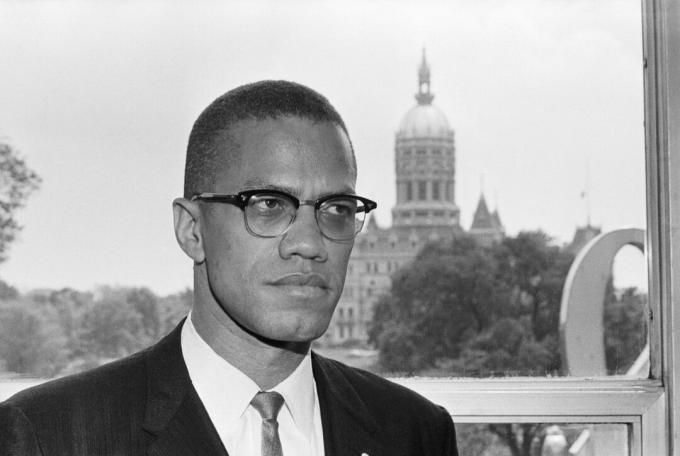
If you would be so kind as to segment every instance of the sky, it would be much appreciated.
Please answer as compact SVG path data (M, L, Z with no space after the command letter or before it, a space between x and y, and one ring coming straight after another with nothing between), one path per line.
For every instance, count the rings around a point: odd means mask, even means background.
M633 0L583 0L311 1L38 1L0 0L0 140L12 145L44 181L18 217L24 229L11 248L9 260L0 265L0 278L22 289L71 287L85 290L100 285L145 286L162 295L192 286L191 261L179 250L173 234L171 201L181 195L185 147L194 119L213 99L237 85L263 79L290 79L307 85L326 95L344 117L355 147L359 171L357 193L378 201L377 220L382 227L391 224L390 209L395 204L394 135L404 114L415 104L418 66L424 46L431 69L434 104L444 111L456 136L456 199L464 228L468 228L481 192L498 212L509 234L542 228L559 243L569 242L576 227L589 219L606 231L623 227L645 227L645 200L641 5ZM623 282L637 283L644 277L642 255L629 252L616 262Z

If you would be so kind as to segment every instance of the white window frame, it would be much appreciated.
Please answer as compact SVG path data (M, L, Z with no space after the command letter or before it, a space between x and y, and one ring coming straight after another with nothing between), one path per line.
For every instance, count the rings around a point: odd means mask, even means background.
M393 379L446 407L458 423L510 423L533 422L558 423L620 423L628 425L630 454L634 456L680 455L680 190L680 0L645 0L642 5L643 35L647 196L647 228L646 237L649 283L651 355L651 374L649 379L603 378L550 378L462 379Z

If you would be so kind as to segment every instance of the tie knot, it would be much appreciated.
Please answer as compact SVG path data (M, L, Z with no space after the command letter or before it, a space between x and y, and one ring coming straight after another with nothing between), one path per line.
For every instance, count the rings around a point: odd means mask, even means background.
M277 392L272 391L270 392L258 392L251 401L251 405L259 412L263 420L275 420L284 402L284 398Z

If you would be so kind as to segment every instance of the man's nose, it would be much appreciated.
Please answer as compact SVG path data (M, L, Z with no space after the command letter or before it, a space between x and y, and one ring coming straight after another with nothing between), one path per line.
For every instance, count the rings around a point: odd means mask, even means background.
M279 246L279 252L282 259L289 259L296 255L306 259L311 259L315 261L323 262L327 260L328 254L326 246L326 240L321 233L316 220L314 207L310 207L300 206L295 219L290 227L282 237Z

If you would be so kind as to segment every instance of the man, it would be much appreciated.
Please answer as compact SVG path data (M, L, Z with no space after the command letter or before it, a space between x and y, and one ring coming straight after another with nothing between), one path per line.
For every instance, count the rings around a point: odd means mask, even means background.
M326 330L341 293L354 238L375 202L355 195L356 165L353 150L344 122L324 97L301 85L282 81L266 81L237 88L218 98L199 116L191 133L187 150L184 197L173 202L175 232L179 245L194 262L194 305L188 318L154 347L86 373L46 383L15 395L0 406L0 455L7 455L303 455L457 455L455 433L449 413L407 389L373 375L311 353L309 344Z

